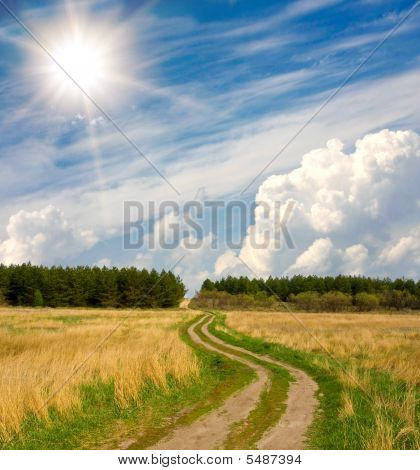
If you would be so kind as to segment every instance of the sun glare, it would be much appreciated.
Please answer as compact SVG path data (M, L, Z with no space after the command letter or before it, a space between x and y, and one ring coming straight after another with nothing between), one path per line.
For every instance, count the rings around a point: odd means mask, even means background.
M132 45L136 44L135 33L130 22L121 21L117 10L103 15L99 18L85 8L78 7L77 12L70 1L63 12L59 12L55 17L37 20L30 25L40 39L42 46L28 38L24 43L27 56L22 73L31 78L30 83L34 90L34 99L55 109L61 108L66 112L91 112L96 115L92 101L97 102L108 108L116 105L120 106L126 103L138 83L133 73L135 63L132 54Z
M74 87L74 82L86 92L89 93L94 91L103 85L107 75L106 51L99 45L94 43L87 38L82 38L76 37L64 41L52 50L52 54L57 63L51 63L51 75L58 86L65 87L69 86Z
M74 39L58 46L53 55L60 66L53 64L55 75L55 79L60 83L66 84L69 80L69 76L88 93L93 88L100 85L105 78L106 70L106 64L101 49L93 44L78 39Z

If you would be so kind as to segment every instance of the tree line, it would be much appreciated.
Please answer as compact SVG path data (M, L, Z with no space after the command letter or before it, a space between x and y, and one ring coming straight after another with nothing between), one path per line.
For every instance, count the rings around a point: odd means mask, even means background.
M267 306L273 305L281 301L294 303L300 308L311 311L321 311L325 310L334 311L353 309L364 310L372 310L379 307L400 309L409 308L420 308L420 282L404 278L392 280L388 278L376 278L342 275L325 277L312 275L308 276L297 275L292 277L270 277L266 279L250 279L244 276L238 277L229 276L215 281L207 279L203 282L198 298L207 303L216 299L219 304L226 303L233 305L235 297L239 303Z
M186 289L180 278L169 271L161 271L131 268L104 268L86 266L70 267L53 266L49 267L32 265L28 264L6 266L0 264L0 304L19 306L80 307L145 308L164 308L177 306L186 293Z

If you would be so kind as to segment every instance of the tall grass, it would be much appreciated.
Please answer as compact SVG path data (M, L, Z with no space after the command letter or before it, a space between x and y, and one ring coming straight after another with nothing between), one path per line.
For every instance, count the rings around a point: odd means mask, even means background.
M420 379L420 315L376 314L320 314L298 313L294 314L302 324L297 321L294 317L286 313L260 312L230 312L227 316L227 325L243 333L254 336L261 336L271 341L277 342L293 348L319 353L324 352L323 346L331 352L335 357L352 358L357 359L357 364L369 368L375 368L389 372L395 377L414 384L419 383Z
M19 433L23 420L31 413L41 420L48 420L51 408L64 415L81 408L80 386L94 382L113 383L115 400L121 409L139 400L139 390L147 380L165 390L168 375L179 381L188 381L198 373L198 362L188 347L179 337L176 325L194 315L183 311L124 311L60 310L0 309L0 439L6 440ZM122 320L122 324L96 352L98 345Z
M261 338L273 343L279 343L294 349L314 353L310 360L315 367L335 376L343 386L341 398L341 409L337 418L358 429L360 434L359 445L364 448L372 449L411 448L420 446L419 423L417 414L420 373L420 316L413 315L383 314L295 314L304 327L288 313L260 312L226 312L226 326L246 335ZM331 360L325 349L339 361Z

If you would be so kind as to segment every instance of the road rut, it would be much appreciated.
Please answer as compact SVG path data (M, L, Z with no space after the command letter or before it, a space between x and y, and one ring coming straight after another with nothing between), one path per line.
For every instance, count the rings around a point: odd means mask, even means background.
M234 354L239 352L264 362L280 366L288 370L293 376L295 381L290 384L286 406L286 410L279 421L266 431L256 446L260 449L300 449L304 447L306 433L313 419L317 404L316 394L317 384L311 377L301 370L267 356L254 353L243 348L226 343L212 334L208 329L208 325L213 321L214 316L207 316L194 323L188 330L188 334L194 342L209 350L245 364L256 372L256 379L250 384L227 399L221 407L200 418L192 424L175 429L172 433L164 438L151 448L156 449L215 449L222 448L233 424L245 419L258 404L261 394L269 385L269 372L264 366L242 356ZM204 341L194 330L199 325L204 336L210 340L213 344ZM224 347L219 349L217 345Z

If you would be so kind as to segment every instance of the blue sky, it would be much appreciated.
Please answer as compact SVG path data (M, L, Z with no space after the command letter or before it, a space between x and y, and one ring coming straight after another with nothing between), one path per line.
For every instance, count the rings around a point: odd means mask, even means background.
M242 196L241 192L327 98L413 6L414 1L337 1L331 0L282 2L237 0L116 2L106 1L5 1L16 14L54 52L75 24L106 51L109 68L106 80L90 87L89 92L179 191L179 196L136 153L95 108L71 90L60 91L46 56L0 6L0 198L0 262L79 263L171 267L183 250L129 252L122 249L122 201L181 200L192 199L200 187L210 199L270 197L285 194L301 203L301 223L296 222L297 250L282 252L248 253L245 240L241 253L257 274L303 272L342 271L383 275L419 275L417 236L419 194L409 177L418 169L419 95L419 9L383 44L337 96ZM222 246L217 251L205 249L187 254L191 261L179 264L179 271L194 290L204 276L217 276L239 268L237 254ZM320 168L319 155L310 154L316 148L332 153L330 167L344 170L342 191L322 174L316 183L296 185L296 175L306 174L301 159L309 152L314 171ZM358 183L358 203L354 202L354 188L346 179L343 154L362 158L367 171ZM274 175L288 175L294 182L280 178L268 197L266 181ZM374 133L376 145L364 141L367 149L355 152L356 141ZM381 168L383 151L393 155L394 167ZM356 267L345 262L354 250L362 260ZM357 207L375 207L367 221ZM378 185L369 200L360 201L376 181ZM401 154L410 154L408 171L399 160ZM325 143L338 138L343 144L342 150ZM346 201L332 208L332 201L340 193ZM400 207L397 218L391 217L390 204ZM385 128L391 132L410 131L411 135L379 133ZM310 218L315 214L331 223L322 224ZM386 254L404 252L391 263ZM353 164L353 183L361 175ZM378 162L378 169L371 168L371 158Z

